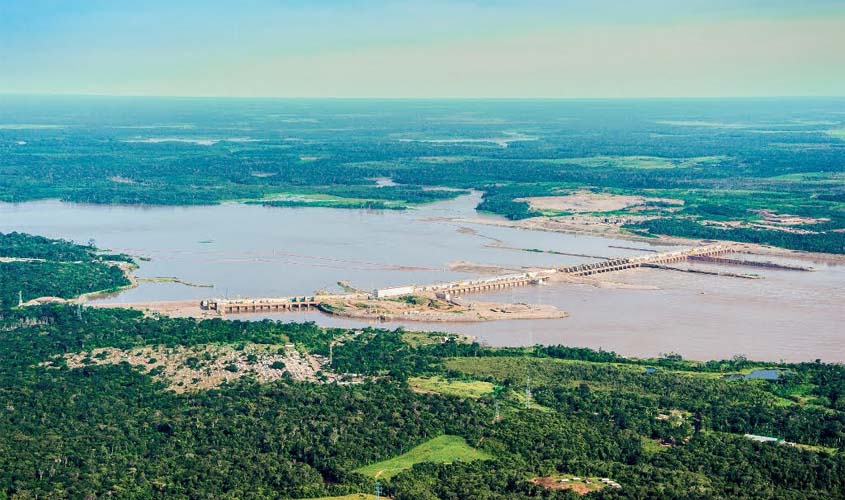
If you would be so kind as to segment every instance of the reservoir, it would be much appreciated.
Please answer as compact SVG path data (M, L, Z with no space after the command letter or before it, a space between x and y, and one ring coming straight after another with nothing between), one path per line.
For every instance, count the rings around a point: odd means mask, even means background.
M562 266L597 261L597 257L638 256L650 251L671 251L684 248L590 236L526 230L450 220L455 218L498 219L474 212L480 196L479 192L405 211L267 207L230 203L215 206L175 207L102 206L45 201L0 205L0 232L20 231L83 243L93 240L98 247L143 258L135 275L141 278L176 277L184 283L147 282L104 301L131 302L228 297L263 297L312 294L318 290L337 292L340 280L362 289L470 278L469 264L511 270L527 267ZM330 317L317 312L243 316L244 320L269 317L286 321L314 321L322 325L351 327L374 326L455 332L474 336L489 345L561 344L605 349L632 356L652 356L673 352L691 359L718 359L740 354L756 359L776 361L845 361L845 267L819 262L796 261L799 266L813 265L817 273L761 269L719 269L759 274L763 279L752 280L642 268L600 276L601 285L562 283L511 289L468 297L483 301L553 304L570 314L570 318L550 320L516 320L466 324L371 323ZM531 252L524 249L544 249L571 255ZM696 264L701 269L712 270L712 266Z

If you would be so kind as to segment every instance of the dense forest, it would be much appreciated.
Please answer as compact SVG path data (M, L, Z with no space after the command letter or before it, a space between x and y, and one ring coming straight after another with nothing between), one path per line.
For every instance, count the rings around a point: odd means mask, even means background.
M814 252L845 253L845 232L836 232L832 231L818 234L795 233L782 231L740 228L721 228L702 224L693 220L685 219L652 219L642 222L624 225L627 229L644 230L651 234L659 234L704 239L727 240L772 245L784 248Z
M53 240L38 236L12 232L0 235L0 308L16 306L20 299L24 302L41 297L73 298L86 293L101 291L108 292L130 285L130 281L118 264L133 264L130 256L99 253L93 245L84 246L61 240Z
M236 200L283 206L314 206L343 208L398 209L457 196L459 191L430 190L431 186L479 190L485 196L477 208L513 219L568 214L538 212L519 199L532 196L563 195L581 190L673 199L683 202L683 211L656 205L624 213L657 218L647 225L651 233L702 238L701 220L760 222L760 210L814 219L789 229L750 227L718 233L718 237L809 250L841 253L841 231L845 226L845 144L840 133L845 103L841 99L625 101L330 101L61 98L33 101L23 98L0 103L0 117L12 125L0 130L0 202L54 198L86 203L191 205ZM379 184L378 179L387 179L399 185Z

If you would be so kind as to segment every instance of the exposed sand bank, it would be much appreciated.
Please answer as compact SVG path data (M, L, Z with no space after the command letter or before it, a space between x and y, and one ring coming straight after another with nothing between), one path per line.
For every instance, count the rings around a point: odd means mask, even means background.
M504 274L522 270L519 267L507 267L496 265L481 264L468 261L455 261L448 264L449 270L453 271L480 274Z
M555 211L576 213L595 212L609 212L621 210L629 207L641 205L651 202L669 203L675 205L683 205L683 201L679 200L659 198L649 198L641 196L623 195L617 195L606 193L595 193L587 191L580 191L568 195L519 198L513 201L520 202L527 202L532 209L542 211L550 210Z
M465 224L475 224L531 230L575 234L586 234L633 241L645 241L655 244L691 244L696 240L690 240L679 238L660 237L650 238L636 235L622 229L622 224L639 221L645 218L641 216L613 217L608 218L588 215L574 215L572 216L550 217L536 217L527 219L515 220L480 218L433 218L429 219Z
M658 235L647 237L636 235L622 228L623 223L637 222L648 218L643 216L611 217L600 217L589 215L574 215L557 217L537 217L513 221L502 219L474 218L436 218L430 219L466 224L474 224L570 234L581 234L637 242L646 242L654 246L666 245L695 246L718 243L734 245L739 252L757 255L791 258L830 264L845 264L845 255L791 250L782 248L751 243L740 243L728 240L707 240ZM655 250L643 249L644 252Z
M538 305L519 303L515 304L484 302L473 302L461 300L442 300L427 296L415 296L416 300L422 304L413 304L402 300L366 299L357 299L320 305L320 309L325 313L346 318L386 321L453 322L474 322L513 319L556 319L568 317L567 313L549 305Z

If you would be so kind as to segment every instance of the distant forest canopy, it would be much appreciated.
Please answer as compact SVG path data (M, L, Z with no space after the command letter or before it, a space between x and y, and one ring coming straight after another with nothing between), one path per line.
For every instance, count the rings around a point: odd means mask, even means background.
M0 498L311 498L373 492L378 478L384 495L400 500L447 498L474 499L579 498L566 489L548 490L530 481L535 477L561 478L608 478L622 487L604 486L589 498L841 498L845 493L845 373L843 365L762 363L740 358L698 364L673 355L651 360L627 359L610 352L560 346L492 349L442 334L409 334L403 331L323 329L311 323L256 322L155 318L127 310L45 306L4 312L0 321L0 388L4 402L0 420ZM288 374L265 384L246 376L214 388L173 392L161 381L159 370L145 371L144 366L158 361L103 363L102 347L129 354L148 346L165 345L163 352L222 344L243 352L256 344L280 349L290 343L301 353L327 355L333 343L333 360L322 369L362 375L364 382L350 385L294 381ZM775 380L748 379L741 376L761 368L778 373ZM216 362L206 350L185 361L193 367ZM448 445L417 459L407 453L440 443ZM745 433L781 441L759 443ZM81 362L72 366L67 357L80 354Z
M114 291L131 283L116 263L133 264L131 257L121 254L107 254L99 252L93 245L81 245L70 242L21 233L0 233L0 310L18 305L19 301L23 302L42 297L74 298L86 293Z
M481 190L485 196L478 208L514 219L546 215L533 209L518 198L566 194L578 190L670 198L684 201L683 211L653 205L645 214L660 220L634 229L660 234L750 241L812 251L845 253L845 99L658 100L558 101L407 101L109 98L83 97L4 97L0 103L0 202L55 198L76 202L187 205L249 200L279 206L396 209L458 196L460 191L429 191L430 186ZM761 221L760 209L812 220L787 229L702 230L697 222L713 220L744 222ZM401 185L381 185L375 179L388 179Z

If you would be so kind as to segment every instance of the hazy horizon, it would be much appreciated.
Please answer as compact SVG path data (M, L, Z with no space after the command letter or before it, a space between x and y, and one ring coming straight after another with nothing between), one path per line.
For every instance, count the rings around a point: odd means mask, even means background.
M680 96L639 96L609 97L597 96L593 97L575 96L420 96L342 96L248 95L208 95L124 94L56 92L52 93L0 92L0 97L46 97L69 98L164 99L278 100L282 100L371 101L639 101L668 101L725 100L804 100L845 99L845 93L836 95L735 95L713 96L700 95Z

